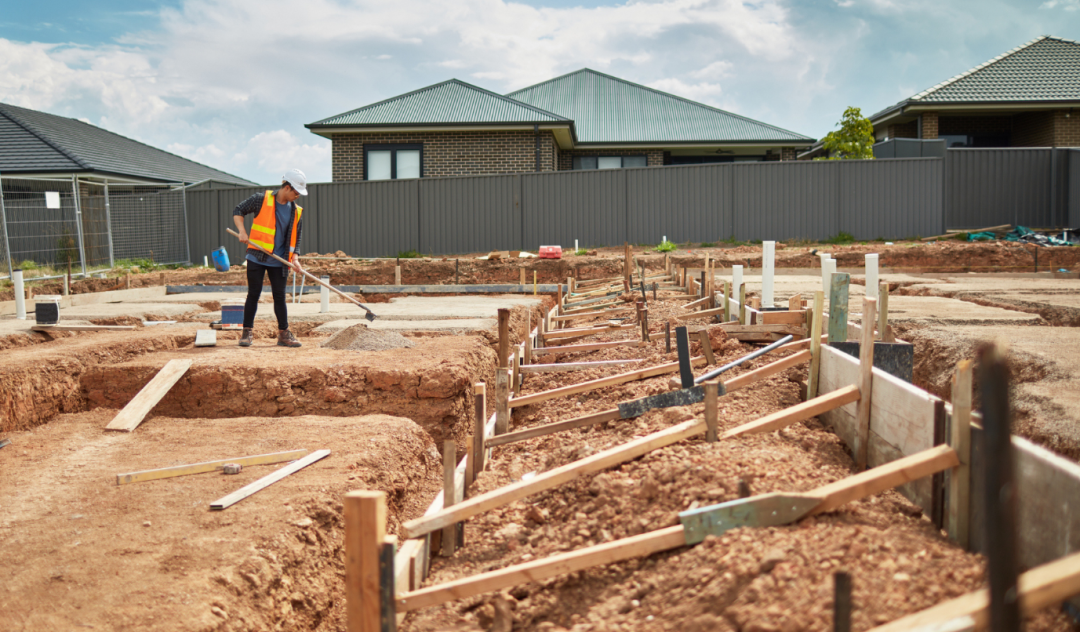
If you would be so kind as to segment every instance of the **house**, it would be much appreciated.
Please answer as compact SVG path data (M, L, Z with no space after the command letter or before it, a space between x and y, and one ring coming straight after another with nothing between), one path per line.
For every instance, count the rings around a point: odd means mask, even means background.
M948 147L1080 147L1080 42L1049 36L1042 36L870 116L877 141L899 138L943 139Z
M794 159L797 151L813 143L813 138L588 69L584 69L503 95L453 79L305 125L311 131L332 140L333 181L340 181L515 173Z
M239 186L251 186L255 183L122 136L79 120L0 103L0 175L7 177L76 177L86 181L138 184L194 183L207 181Z

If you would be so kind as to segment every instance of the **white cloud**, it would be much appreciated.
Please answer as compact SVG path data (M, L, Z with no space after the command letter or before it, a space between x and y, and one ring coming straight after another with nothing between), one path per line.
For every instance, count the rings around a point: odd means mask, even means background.
M1080 10L1080 0L1049 0L1040 5L1040 8L1053 9L1060 6L1066 11L1075 11Z
M313 180L310 174L317 173L326 173L330 171L331 146L329 141L315 136L316 142L304 143L287 131L281 129L270 132L261 132L250 139L244 149L236 157L245 162L255 162L262 172L273 175L270 181L275 183L288 169L299 168Z

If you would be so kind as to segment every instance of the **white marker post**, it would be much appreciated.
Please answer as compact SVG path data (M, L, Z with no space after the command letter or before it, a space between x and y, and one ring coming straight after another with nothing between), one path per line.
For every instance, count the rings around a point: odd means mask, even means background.
M329 299L330 291L325 285L320 288L320 313L329 313ZM319 278L326 284L329 284L330 277L327 275L323 275Z
M831 284L831 277L836 271L836 260L829 258L822 258L822 277L823 289L827 297Z
M865 297L877 300L879 297L879 271L878 267L879 259L879 254L865 254Z
M762 270L762 308L765 309L774 307L774 270L775 248L775 241L763 241L763 247Z
M732 297L737 300L739 296L739 291L743 281L743 265L732 265Z
M26 320L25 292L23 282L23 271L20 269L15 269L12 274L12 278L14 285L14 292L16 307L16 319L22 320Z

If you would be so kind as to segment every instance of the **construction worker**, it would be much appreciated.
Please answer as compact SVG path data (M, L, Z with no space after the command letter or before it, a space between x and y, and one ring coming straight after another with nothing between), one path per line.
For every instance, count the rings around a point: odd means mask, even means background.
M294 202L307 194L305 173L293 168L284 175L281 187L275 192L256 193L236 206L234 210L234 221L240 241L248 245L246 256L248 291L244 312L243 331L239 344L243 347L251 346L253 339L253 324L263 286L264 275L269 277L279 331L277 345L288 347L301 347L300 343L289 329L286 298L286 280L290 268L299 272L303 271L298 255L302 231L302 208ZM250 236L244 227L244 215L256 213ZM290 262L287 267L251 244L255 244Z

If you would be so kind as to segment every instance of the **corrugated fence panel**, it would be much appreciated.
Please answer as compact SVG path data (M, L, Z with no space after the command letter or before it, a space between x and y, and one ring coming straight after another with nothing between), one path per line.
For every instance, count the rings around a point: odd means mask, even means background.
M1080 227L1080 150L1073 149L1068 151L1068 178L1067 182L1068 192L1068 225L1073 228Z
M518 175L496 176L445 178L420 180L420 252L427 254L467 253L488 250L522 250L521 216L516 200L519 184Z
M264 193L266 187L245 187L239 188L201 190L190 190L185 193L188 216L188 229L190 237L190 254L193 263L201 264L204 257L210 257L212 251L221 246L225 246L231 262L236 263L242 259L245 248L236 238L226 233L226 229L235 229L232 217L235 206L246 198L255 193Z
M310 224L305 225L305 231L310 230L313 223L317 227L318 243L309 243L305 236L303 252L331 253L340 250L352 256L367 257L393 257L400 251L420 250L418 223L420 180L392 181L326 183L309 186Z
M627 169L627 233L629 242L650 244L659 243L665 235L670 241L678 243L723 240L733 234L731 198L732 182L732 165L703 165L660 168Z
M1050 206L1050 180L1051 150L1047 148L1005 148L1001 149L949 149L946 158L946 228L969 229L1009 224L1037 227L1053 226L1054 220Z
M934 158L838 161L840 201L839 230L852 234L857 240L894 239L940 234L944 232L942 221L942 190L943 178L941 160Z
M575 239L584 247L622 244L626 239L626 169L559 172L521 175L521 205L524 249L535 250L541 245L559 245L572 248Z
M740 241L758 240L820 239L836 235L840 231L838 197L839 161L805 161L797 162L742 164L732 165L733 179L734 237Z

